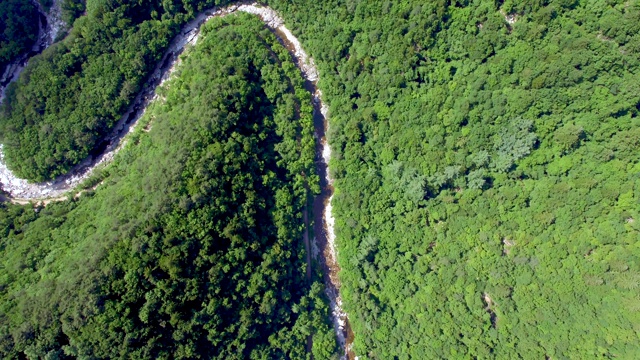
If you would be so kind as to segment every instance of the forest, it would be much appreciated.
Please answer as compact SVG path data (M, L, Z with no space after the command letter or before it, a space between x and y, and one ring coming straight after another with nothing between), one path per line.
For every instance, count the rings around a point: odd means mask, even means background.
M242 15L212 20L205 27L197 46L189 50L173 79L159 92L161 97L148 108L142 123L115 161L86 183L87 191L66 201L36 208L3 204L0 219L0 358L37 358L240 359L307 358L308 349L315 359L329 359L337 349L319 276L306 277L305 249L301 235L307 230L302 218L318 176L312 176L314 158L310 97L289 54L256 16Z
M10 86L7 92L7 99L0 109L0 140L3 144L7 164L20 177L35 181L45 181L65 173L74 165L85 159L124 113L129 103L135 96L181 25L198 11L213 6L213 1L201 2L195 0L178 4L172 2L148 1L139 2L96 0L87 2L86 15L78 18L64 40L55 44L31 61L18 81ZM71 20L78 12L73 12L75 0L63 2L70 9L65 17Z
M329 167L335 179L334 209L343 295L355 336L354 353L370 359L429 359L442 358L553 359L638 358L640 354L640 200L640 91L640 28L640 4L636 1L593 1L514 2L470 1L342 1L309 3L297 1L280 6L319 65L322 89L330 106L330 142L334 156Z
M7 65L13 61L19 56L28 52L34 44L38 36L40 17L37 6L38 3L44 11L49 11L53 5L52 0L42 0L37 3L33 0L2 0L0 3L0 77L4 72ZM60 14L62 22L68 27L72 25L75 19L82 15L85 9L85 3L81 0L60 0ZM61 29L58 36L64 36L66 33L65 29Z
M278 11L318 65L322 93L329 106L330 175L335 179L333 200L342 296L354 335L353 352L361 359L640 359L640 0L538 0L529 2L474 0L325 0L269 0L265 2ZM160 91L165 100L146 111L150 132L138 131L130 145L89 185L102 184L78 198L40 208L4 204L0 216L0 354L8 358L68 357L205 358L305 358L310 335L314 359L331 358L336 347L318 274L306 280L301 215L316 185L309 98L289 56L257 19L242 15L210 23L203 41L185 54L178 76ZM0 133L8 166L20 176L39 181L54 178L85 158L124 111L181 25L213 1L89 1L66 38L32 60L0 109Z
M38 34L38 12L36 7L30 0L2 0L0 3L0 77L3 74L7 65L18 56L28 51L35 41Z

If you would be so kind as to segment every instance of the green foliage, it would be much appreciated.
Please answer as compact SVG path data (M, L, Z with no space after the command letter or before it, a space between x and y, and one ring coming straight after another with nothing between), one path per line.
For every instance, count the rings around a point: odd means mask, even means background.
M516 161L530 154L537 137L531 130L533 122L529 120L518 118L510 122L501 129L494 144L495 160L492 165L498 172L506 172L511 169Z
M63 0L61 3L62 21L70 27L73 25L74 20L81 16L85 10L85 0Z
M39 15L36 7L30 0L2 0L0 3L0 74L4 72L6 65L19 55L27 51L35 41L38 34L38 27Z
M289 55L259 19L246 14L213 20L205 26L197 46L189 50L172 81L161 91L163 99L153 103L144 116L151 128L148 133L139 129L108 168L102 185L77 199L37 209L3 204L0 214L0 355L4 358L176 358L237 359L310 358L305 345L312 336L315 359L329 359L337 346L328 319L328 308L319 279L306 279L302 213L307 205L307 184L318 180L300 175L313 173L313 132L309 94L302 89L302 80Z
M637 1L550 1L546 2L486 1L334 1L323 2L269 1L282 12L320 67L322 91L330 106L330 142L334 156L331 165L336 193L333 199L343 297L355 335L355 353L362 358L378 359L537 358L639 358L640 320L637 289L640 270L640 166L639 78L640 58L639 5ZM410 196L420 183L426 179L424 197ZM504 17L513 14L517 21L510 25Z
M640 190L640 72L640 6L637 1L367 1L333 0L319 2L271 0L320 67L322 95L330 105L331 169L336 190L333 200L344 302L355 334L355 353L370 359L515 358L639 358ZM150 135L139 134L110 170L105 186L78 201L50 206L37 213L9 207L0 226L8 235L2 242L0 345L7 354L149 358L166 357L304 358L306 335L314 334L313 355L329 357L334 344L321 314L327 314L316 285L300 285L304 272L300 237L306 180L314 187L310 122L300 80L284 80L281 73L293 68L281 54L264 30L232 31L219 20L208 30L213 39L194 49L179 77L165 93L166 102L149 111L155 117ZM106 3L96 0L87 2L88 16L78 19L70 37L35 60L9 95L1 120L9 165L31 179L46 179L63 172L86 155L120 115L179 26L196 11L213 3Z
M159 1L138 2L97 0L91 2L89 13L76 21L67 37L30 61L18 82L13 85L0 112L0 124L7 164L17 175L30 180L43 181L67 172L71 167L86 158L98 143L111 129L137 93L182 23L193 16L195 9L213 6L213 0L207 2L187 1L176 7ZM83 10L79 2L65 1L63 5L66 20L70 21Z

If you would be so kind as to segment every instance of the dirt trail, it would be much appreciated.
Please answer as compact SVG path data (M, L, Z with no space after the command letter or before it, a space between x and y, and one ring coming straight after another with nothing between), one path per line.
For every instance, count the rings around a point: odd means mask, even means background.
M9 196L12 201L17 203L36 202L43 203L67 199L67 193L79 193L75 189L97 169L112 160L114 156L126 143L128 133L132 132L149 104L158 97L155 93L155 89L170 77L177 63L178 58L187 44L196 44L201 25L213 17L224 16L239 11L254 14L260 17L283 45L287 48L306 81L306 88L312 95L314 115L315 136L317 140L317 157L316 162L321 180L322 193L314 199L313 208L314 236L313 241L309 240L309 220L307 210L303 214L306 228L304 240L308 255L307 278L311 277L311 253L322 266L325 279L326 293L330 301L334 327L339 344L345 351L343 359L355 357L349 349L354 336L349 327L347 315L342 308L342 300L339 292L340 286L338 275L340 269L337 263L337 257L331 201L333 194L332 181L328 169L331 152L326 137L328 126L328 106L322 101L322 92L316 87L319 75L313 59L306 54L299 41L284 24L283 19L272 9L251 3L207 10L185 25L177 37L173 40L142 91L136 97L127 111L118 122L110 135L99 144L93 154L66 174L49 182L39 183L31 183L17 177L6 166L0 144L0 186ZM45 42L47 47L52 42Z

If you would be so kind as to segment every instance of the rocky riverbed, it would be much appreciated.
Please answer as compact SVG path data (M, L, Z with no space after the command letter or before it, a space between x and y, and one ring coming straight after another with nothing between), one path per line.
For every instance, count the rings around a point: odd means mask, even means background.
M317 142L317 165L321 180L322 192L314 201L314 239L312 245L314 255L323 268L327 295L330 301L334 326L338 342L345 351L343 357L353 357L348 340L353 338L349 328L347 315L342 308L342 300L340 296L339 267L337 263L334 227L331 202L333 194L332 180L328 170L331 153L326 136L328 125L328 107L323 101L321 91L316 87L319 75L313 59L305 52L299 41L285 25L283 19L272 9L252 3L247 3L223 8L214 8L203 12L184 26L181 32L172 42L150 77L148 82L113 129L112 133L98 146L98 155L89 157L66 174L49 182L39 183L30 183L23 179L17 178L5 164L0 144L0 185L14 202L64 200L67 194L77 193L76 187L89 177L96 169L112 160L115 155L126 143L127 134L134 129L150 102L157 98L155 92L156 88L169 78L178 62L178 58L187 44L196 44L200 28L207 20L217 16L224 16L239 11L254 14L260 17L284 46L288 49L306 81L307 90L311 92L314 111L314 123ZM54 20L47 20L46 34L41 43L47 46L51 44L60 28ZM10 81L17 79L18 71ZM27 58L22 66L26 65Z

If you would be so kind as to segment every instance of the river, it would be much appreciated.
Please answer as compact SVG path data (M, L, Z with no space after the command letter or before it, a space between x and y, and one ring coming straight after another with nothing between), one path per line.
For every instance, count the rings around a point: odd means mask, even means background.
M340 293L339 268L338 264L331 202L333 195L332 179L328 170L331 152L327 139L328 123L328 107L322 98L322 93L317 86L319 74L313 60L304 50L299 41L284 24L283 19L271 8L260 6L255 3L244 4L206 10L184 26L179 34L171 43L152 73L148 81L109 135L97 146L89 157L65 174L51 181L42 183L30 183L23 179L18 178L5 166L2 145L0 145L0 187L16 202L45 202L66 199L68 194L74 194L76 187L89 177L95 169L109 162L126 142L126 135L134 129L150 102L157 98L154 90L170 77L177 63L179 56L187 44L196 44L200 27L208 20L217 16L224 16L239 11L258 15L290 53L294 62L301 72L305 80L305 86L312 96L313 113L316 142L316 166L321 179L321 194L314 198L313 209L314 236L310 245L307 234L304 244L320 264L323 271L326 294L329 299L334 328L339 345L344 350L343 359L355 357L351 350L353 335L349 325L347 313L343 310ZM45 47L51 45L56 35L50 33L60 28L46 25L40 27L45 33L38 42ZM45 49L38 47L38 51L28 54L19 62L21 66L8 82L15 80L30 57ZM0 89L3 95L6 84L2 84ZM305 223L308 224L307 216L305 212Z

